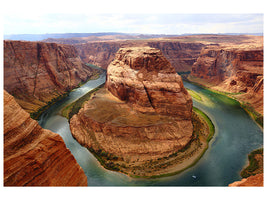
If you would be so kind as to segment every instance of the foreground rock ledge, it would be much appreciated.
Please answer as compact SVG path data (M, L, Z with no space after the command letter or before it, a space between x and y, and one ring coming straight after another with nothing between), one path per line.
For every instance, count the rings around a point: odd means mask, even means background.
M105 167L133 175L144 176L153 174L153 165L149 166L150 173L146 166L146 173L142 170L147 162L151 162L175 154L189 144L193 137L192 112L192 99L184 87L181 78L163 55L158 49L147 47L133 47L131 48L121 48L117 53L114 60L109 66L107 72L107 79L105 87L97 92L92 99L85 103L84 107L80 110L78 114L73 116L70 121L71 132L78 142L86 147L98 157L100 161ZM127 168L131 168L135 170L128 171Z
M250 187L254 186L258 187L263 186L264 176L263 178L263 173L261 174L257 174L253 176L247 177L249 178L244 178L240 181L237 181L228 185L231 187L243 187L241 186Z
M11 95L4 91L4 186L87 186L87 178L82 169L78 164L72 154L66 147L61 137L57 134L45 129L42 129L36 121L30 118L30 115L19 106Z

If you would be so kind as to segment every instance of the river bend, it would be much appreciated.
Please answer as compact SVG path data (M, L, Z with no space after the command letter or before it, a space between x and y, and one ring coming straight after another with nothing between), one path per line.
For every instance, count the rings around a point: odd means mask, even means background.
M81 87L74 90L64 99L56 103L42 114L40 118L39 123L43 128L48 129L60 135L71 152L86 174L88 181L88 186L227 186L228 184L241 179L239 174L243 167L247 162L247 155L254 149L262 147L263 143L263 137L262 130L237 103L235 103L227 97L212 92L184 81L184 86L198 93L206 101L202 102L193 100L193 105L206 113L212 120L215 125L215 137L210 141L210 146L204 155L196 165L179 174L174 176L155 179L134 179L120 173L107 170L100 165L97 160L87 149L83 147L72 137L69 126L68 120L60 115L60 110L93 89L105 82L106 75L102 74L99 79L89 81Z

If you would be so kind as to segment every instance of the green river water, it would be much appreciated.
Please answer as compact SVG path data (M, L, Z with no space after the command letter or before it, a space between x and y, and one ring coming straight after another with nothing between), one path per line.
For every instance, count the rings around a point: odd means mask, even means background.
M43 113L40 118L39 123L42 127L50 130L61 135L66 145L70 150L79 164L83 168L88 180L88 186L227 186L228 184L241 179L239 174L242 169L247 163L247 155L253 150L263 146L263 135L262 130L236 102L227 97L212 92L187 82L184 82L185 87L197 92L201 97L203 101L193 101L194 106L205 112L211 119L215 126L215 134L210 143L210 147L196 165L179 174L173 176L155 179L138 179L132 178L120 173L107 170L100 166L97 160L89 151L74 140L70 132L68 120L58 114L62 108L79 98L91 90L105 82L106 74L102 74L99 79L89 81L84 85L70 93L69 96L55 104Z

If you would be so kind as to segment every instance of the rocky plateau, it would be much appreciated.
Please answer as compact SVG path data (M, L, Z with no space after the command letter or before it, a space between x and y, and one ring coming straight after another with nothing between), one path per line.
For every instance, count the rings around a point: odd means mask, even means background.
M124 172L134 175L134 171L127 171L125 165L130 166L132 165L139 169L138 174L142 176L144 172L140 168L144 163L152 160L156 160L177 152L186 146L192 139L193 128L191 119L192 117L192 99L184 87L182 80L160 50L149 47L130 47L128 48L120 48L115 57L108 67L107 72L107 80L104 88L100 90L87 102L77 115L73 116L70 121L71 132L78 142L85 146L99 157L108 157L109 162L104 163L111 168L124 168Z
M4 90L4 161L3 159L4 167L4 186L87 186L87 178L82 169L76 161L69 149L67 149L63 140L59 135L50 131L40 127L37 121L31 119L30 115L19 106L13 97Z

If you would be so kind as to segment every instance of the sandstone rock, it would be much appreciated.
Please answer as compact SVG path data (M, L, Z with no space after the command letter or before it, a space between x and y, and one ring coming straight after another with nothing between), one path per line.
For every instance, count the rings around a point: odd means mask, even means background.
M19 104L28 112L35 112L41 107L45 105L54 98L55 98L78 86L78 84L89 79L92 75L96 74L96 70L92 69L84 64L79 57L75 48L69 45L61 45L53 43L32 42L14 41L4 41L4 89L14 96Z
M36 121L30 118L30 115L19 106L11 95L4 91L4 185L7 186L87 186L87 179L81 167L80 167L71 153L66 147L62 138L58 135L48 130L42 129Z
M197 60L192 67L192 71L191 75L193 79L195 77L202 79L199 81L201 84L208 85L213 89L233 93L243 93L235 96L239 100L248 103L259 113L263 116L263 51L262 47L254 48L247 47L243 48L238 46L239 47L221 46L206 46L201 52L200 56Z
M144 47L140 48L136 47L130 48L121 48L117 53L113 62L108 66L107 75L106 88L115 96L122 100L132 104L134 108L142 112L154 112L165 115L178 116L182 119L191 119L192 109L192 100L190 96L183 86L181 77L176 73L174 69L160 51L156 49L148 47Z
M244 186L249 187L253 186L256 187L254 186L258 187L261 186L262 188L263 184L263 174L256 174L258 175L251 176L247 178L242 179L241 181L237 181L228 185L231 187L240 187Z
M176 73L174 69L158 49L147 47L133 47L131 48L121 48L117 53L114 60L109 66L107 72L107 79L105 87L96 93L91 100L85 103L84 107L80 110L78 114L73 116L70 121L70 127L73 135L79 143L85 146L90 150L99 154L109 155L109 162L113 162L112 157L117 157L116 164L121 166L126 165L135 165L142 171L141 165L145 162L152 160L156 160L177 152L188 144L192 138L193 127L191 119L192 109L192 99L185 89L180 76Z

